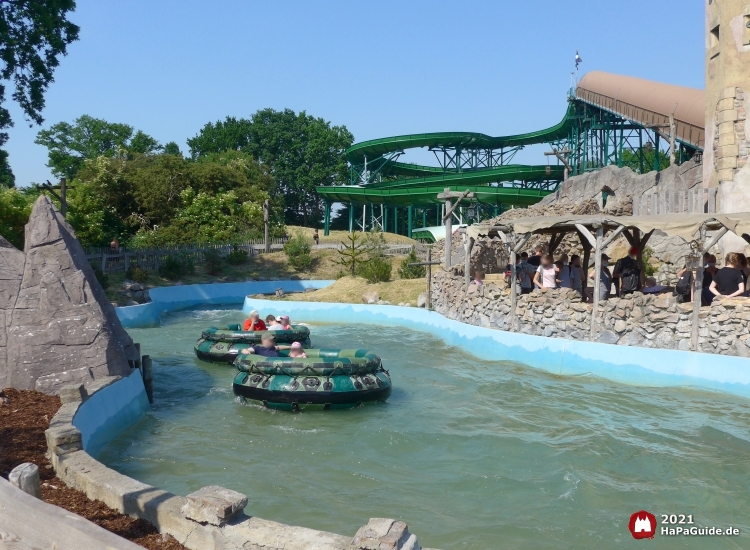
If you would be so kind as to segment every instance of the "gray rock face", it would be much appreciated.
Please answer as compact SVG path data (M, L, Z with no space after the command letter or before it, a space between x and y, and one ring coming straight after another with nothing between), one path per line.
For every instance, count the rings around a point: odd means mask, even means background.
M102 376L127 375L131 372L128 359L137 359L137 352L131 339L122 327L112 306L107 299L90 266L71 226L67 223L47 197L41 196L35 203L27 226L24 254L9 246L0 247L0 313L4 316L5 328L0 333L0 361L0 379L5 385L20 389L32 389L51 394L58 393L63 386L75 383L87 384Z

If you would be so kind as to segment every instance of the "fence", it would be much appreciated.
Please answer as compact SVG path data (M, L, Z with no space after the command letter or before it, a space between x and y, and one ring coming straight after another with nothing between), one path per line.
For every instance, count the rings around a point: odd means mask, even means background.
M262 241L250 241L237 245L210 245L202 247L179 247L159 249L145 249L129 250L121 249L114 251L108 247L86 249L86 257L89 263L100 268L103 273L125 272L132 266L137 266L148 271L157 271L169 256L178 256L187 257L196 262L202 262L208 252L218 253L220 257L225 257L234 249L246 250L250 256L256 256L265 252L265 245ZM426 254L426 248L412 245L390 244L385 247L385 255L390 256L407 255L413 247L420 256ZM345 248L342 243L337 244L328 244L312 245L313 250L329 249L338 250ZM282 239L271 239L270 251L275 252L283 250Z
M633 198L633 216L655 215L671 213L717 213L717 195L718 187L708 188L699 187L683 191L658 190Z

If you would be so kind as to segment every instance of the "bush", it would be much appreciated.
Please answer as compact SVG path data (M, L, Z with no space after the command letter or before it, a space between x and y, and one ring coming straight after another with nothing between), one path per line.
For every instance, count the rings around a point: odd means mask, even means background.
M131 266L125 273L125 278L142 284L147 282L149 276L149 272L143 269L138 266Z
M647 277L653 276L659 268L653 265L650 261L653 254L653 250L649 247L646 247L642 253L642 258L645 275Z
M360 275L366 279L370 283L385 282L390 280L392 267L392 263L390 258L383 256L375 256L362 264L359 269Z
M228 255L226 259L227 263L231 265L242 265L247 261L248 257L248 253L246 250L238 249L233 249Z
M95 266L94 265L93 270L97 280L100 284L105 291L110 285L109 276L102 271L99 267Z
M215 250L208 250L204 255L204 260L207 273L211 275L216 275L220 273L222 265L222 260L220 254Z
M424 278L426 275L426 270L425 266L410 266L409 263L417 263L419 260L413 247L409 254L401 263L398 274L401 279L415 279Z
M284 244L284 251L287 255L289 263L295 270L300 271L308 270L312 266L313 260L311 256L312 245L312 241L306 237L300 232L298 232Z
M186 275L194 273L195 269L192 261L189 257L183 256L168 256L163 264L160 266L159 271L160 276L172 280L177 280Z

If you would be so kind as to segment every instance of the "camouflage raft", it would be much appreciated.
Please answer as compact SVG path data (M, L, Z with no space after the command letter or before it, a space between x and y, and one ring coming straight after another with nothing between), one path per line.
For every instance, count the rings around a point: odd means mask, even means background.
M238 355L239 351L253 345L260 345L262 335L267 332L271 332L275 335L277 344L290 344L295 341L299 341L305 349L311 346L309 327L301 325L292 325L292 329L286 330L262 331L243 332L239 323L220 328L212 327L203 331L200 339L195 343L194 350L197 357L204 361L210 362L233 363Z
M378 356L366 350L306 349L307 358L290 358L287 351L280 352L281 357L264 357L242 354L234 364L239 371L234 380L233 388L235 395L271 408L294 410L314 408L325 409L351 408L359 405L386 401L391 393L391 381L388 371L384 369Z

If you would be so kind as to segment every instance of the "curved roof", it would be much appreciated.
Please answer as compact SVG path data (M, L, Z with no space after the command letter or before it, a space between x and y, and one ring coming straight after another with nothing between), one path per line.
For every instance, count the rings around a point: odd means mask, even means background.
M588 72L579 82L576 91L576 97L585 101L624 115L628 118L647 126L652 126L668 124L669 115L673 112L676 121L681 124L677 132L677 139L703 147L703 134L705 127L705 91L697 89L656 82L639 78L596 71ZM669 133L667 128L664 133Z

